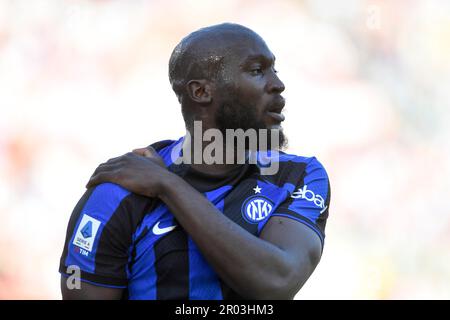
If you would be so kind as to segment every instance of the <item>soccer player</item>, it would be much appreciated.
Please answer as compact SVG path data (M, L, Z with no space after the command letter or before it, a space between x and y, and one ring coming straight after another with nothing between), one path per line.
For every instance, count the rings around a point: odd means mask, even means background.
M60 265L62 297L66 299L292 299L310 276L321 259L324 242L324 232L330 201L330 187L326 171L315 157L305 157L279 152L277 173L262 175L262 164L248 161L234 163L178 162L176 156L183 157L188 134L177 140L165 140L108 161L98 167L89 181L87 190L76 206L70 219ZM284 100L281 94L285 88L274 67L275 58L262 38L251 30L241 25L227 23L201 29L185 37L174 49L169 62L169 79L180 103L187 131L194 140L199 137L194 123L202 123L202 134L208 129L216 129L225 135L228 129L270 129L278 133L279 150L286 144L282 128ZM80 270L81 288L72 290L66 285L74 266ZM276 150L270 142L267 151ZM203 142L202 151L208 147Z

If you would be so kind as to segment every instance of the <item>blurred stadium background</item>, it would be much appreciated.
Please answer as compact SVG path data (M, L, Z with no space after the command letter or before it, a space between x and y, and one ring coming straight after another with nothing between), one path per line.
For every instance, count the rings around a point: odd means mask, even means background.
M323 259L296 299L450 299L450 125L450 2L445 0L345 1L303 0L280 1L252 0L213 1L37 0L0 0L0 299L60 299L58 265L69 216L93 170L100 162L160 139L177 138L184 133L180 109L168 82L167 65L170 52L182 37L201 27L226 21L244 24L261 34L277 57L277 69L286 86L285 96L287 100L285 129L290 141L290 151L304 155L315 155L327 168L332 184L332 200Z

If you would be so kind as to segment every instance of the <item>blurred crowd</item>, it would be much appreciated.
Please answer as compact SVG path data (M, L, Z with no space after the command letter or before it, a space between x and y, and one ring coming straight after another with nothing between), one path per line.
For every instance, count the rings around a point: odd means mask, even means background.
M246 25L261 35L277 58L277 70L286 87L285 130L289 140L289 152L318 158L328 171L333 189L323 257L315 272L297 295L296 299L450 299L450 205L448 201L450 186L450 38L450 2L437 0L358 1L292 0L277 1L253 0L208 1L204 0L71 0L0 0L0 299L60 299L58 267L69 217L95 167L110 158L162 139L176 139L185 133L178 102L169 85L167 65L171 51L183 36L201 27L228 21Z

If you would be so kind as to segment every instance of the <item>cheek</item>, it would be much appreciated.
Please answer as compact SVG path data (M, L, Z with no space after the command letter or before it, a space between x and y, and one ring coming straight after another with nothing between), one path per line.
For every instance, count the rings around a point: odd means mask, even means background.
M255 77L249 76L245 76L240 79L237 90L240 94L240 98L244 99L251 102L251 104L256 106L260 106L264 93L264 82L262 78Z

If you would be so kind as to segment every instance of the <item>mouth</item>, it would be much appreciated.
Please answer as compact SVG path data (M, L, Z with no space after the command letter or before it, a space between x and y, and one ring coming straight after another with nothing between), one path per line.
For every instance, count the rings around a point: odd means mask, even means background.
M285 120L285 116L283 114L276 112L267 112L268 115L278 123L280 123L284 121Z
M284 121L285 120L285 116L281 113L285 105L285 100L284 98L280 96L274 103L272 103L268 109L267 113L269 117L270 117L278 123L280 123Z

